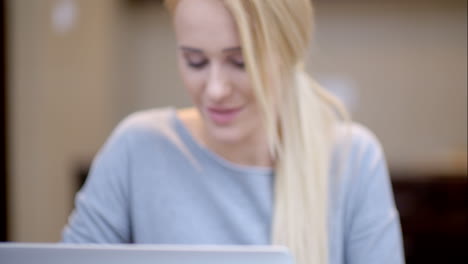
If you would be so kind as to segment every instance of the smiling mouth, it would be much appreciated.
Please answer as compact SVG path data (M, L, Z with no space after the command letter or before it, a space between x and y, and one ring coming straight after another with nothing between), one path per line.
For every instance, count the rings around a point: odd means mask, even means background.
M207 108L208 115L213 122L218 125L226 125L230 123L236 118L243 108L244 107L232 108L214 108L208 107L210 108Z

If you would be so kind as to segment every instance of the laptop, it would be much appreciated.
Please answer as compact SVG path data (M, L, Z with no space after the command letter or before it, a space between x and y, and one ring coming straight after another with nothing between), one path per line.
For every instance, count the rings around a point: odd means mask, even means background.
M278 246L200 246L178 245L129 245L125 244L115 245L90 244L88 245L66 244L0 243L0 262L3 264L30 264L34 263L63 264L90 264L94 263L105 264L294 264L293 259L287 248Z

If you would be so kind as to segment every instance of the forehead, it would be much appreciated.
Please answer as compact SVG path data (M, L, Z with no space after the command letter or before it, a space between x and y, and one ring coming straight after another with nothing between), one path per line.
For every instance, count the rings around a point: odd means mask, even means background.
M228 47L239 46L239 41L237 29L234 19L229 11L221 0L181 0L176 9L174 19L176 35L180 45L188 45L204 49L223 49Z

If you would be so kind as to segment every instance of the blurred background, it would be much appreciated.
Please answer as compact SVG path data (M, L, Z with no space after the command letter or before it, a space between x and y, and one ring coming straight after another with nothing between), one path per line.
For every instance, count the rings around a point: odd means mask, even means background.
M117 123L131 112L148 108L170 106L181 107L191 105L178 76L175 57L175 42L169 15L158 0L1 0L1 37L0 192L0 241L53 242L59 240L61 231L73 207L73 198L87 172L91 160ZM396 200L401 216L408 263L457 263L467 259L468 233L467 154L467 1L460 0L315 0L316 16L315 38L311 46L309 70L317 80L343 100L356 120L373 130L382 142L388 160Z

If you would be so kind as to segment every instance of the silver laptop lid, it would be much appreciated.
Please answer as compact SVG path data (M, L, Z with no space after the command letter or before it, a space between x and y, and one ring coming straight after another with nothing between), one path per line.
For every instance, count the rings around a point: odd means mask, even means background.
M286 247L270 246L213 246L169 245L107 245L95 244L85 245L63 244L38 244L16 243L0 243L0 262L3 264L30 264L34 263L63 264L89 264L93 263L106 264L225 264L292 264L294 263L290 254Z

